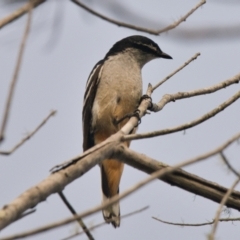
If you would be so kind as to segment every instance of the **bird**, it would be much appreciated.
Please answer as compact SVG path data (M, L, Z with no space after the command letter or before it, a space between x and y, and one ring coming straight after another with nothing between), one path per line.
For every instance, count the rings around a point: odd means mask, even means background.
M142 95L142 79L141 70L146 63L157 58L173 59L170 55L164 53L156 43L147 37L138 35L135 35L124 38L113 45L102 60L97 63L92 70L88 78L85 91L82 115L83 127L83 150L85 151L103 141L120 130L126 123L128 119L123 117L134 112L137 108ZM105 159L100 164L102 193L103 195L103 202L119 194L119 186L124 166L123 162L113 159ZM120 226L120 209L119 202L118 202L102 210L103 216L106 222L111 224L116 228ZM124 144L129 147L130 143L126 141ZM136 127L133 131L136 132Z

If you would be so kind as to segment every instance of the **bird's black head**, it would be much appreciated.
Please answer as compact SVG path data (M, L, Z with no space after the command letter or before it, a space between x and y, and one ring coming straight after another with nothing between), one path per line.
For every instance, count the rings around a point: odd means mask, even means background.
M150 54L156 57L157 58L161 58L172 59L172 57L165 53L161 51L161 50L157 44L155 42L148 38L143 36L138 35L134 35L123 39L115 43L113 46L106 55L105 58L105 59L110 56L112 56L125 51L126 50L131 48L134 49L138 49L147 54Z

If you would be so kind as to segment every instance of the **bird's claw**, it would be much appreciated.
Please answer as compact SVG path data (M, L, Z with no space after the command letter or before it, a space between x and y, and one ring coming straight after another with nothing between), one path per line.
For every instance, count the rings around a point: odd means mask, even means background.
M150 107L148 107L148 111L149 109L151 111L153 108L152 98L146 94L144 94L140 99L139 103L140 105L142 101L146 99L150 99Z
M138 123L136 127L141 123L141 119L139 114L140 112L139 108L138 110L137 108L133 113L127 114L123 117L115 122L117 123L115 124L118 124L124 120L124 119L129 118L130 119L132 117L136 117L138 119Z
M138 127L138 126L141 122L140 114L140 110L138 109L136 109L132 115L133 116L135 116L138 120L138 122L136 126L134 127Z

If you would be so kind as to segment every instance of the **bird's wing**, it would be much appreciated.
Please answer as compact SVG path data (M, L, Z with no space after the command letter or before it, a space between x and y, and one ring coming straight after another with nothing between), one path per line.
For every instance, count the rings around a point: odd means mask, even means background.
M94 67L90 74L88 79L87 81L86 88L84 96L84 102L82 114L83 128L83 150L85 151L90 148L94 145L93 133L92 132L91 126L92 118L92 110L93 104L100 79L100 77L104 61L105 60L100 60Z

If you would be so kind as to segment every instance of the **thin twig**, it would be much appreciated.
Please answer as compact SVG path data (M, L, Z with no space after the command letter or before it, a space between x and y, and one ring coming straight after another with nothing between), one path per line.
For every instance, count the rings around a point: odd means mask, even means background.
M69 202L63 193L64 192L59 192L59 195L62 200L69 210L73 215L73 216L77 216L77 212L75 210ZM84 232L88 237L90 240L94 240L94 238L85 224L81 218L80 218L76 219L76 220L82 228Z
M137 210L121 216L121 220L123 219L131 216L142 212L143 211L147 210L149 207L150 206L146 206L142 208ZM73 234L72 235L67 237L61 240L68 240L80 235L84 233L83 230L82 232L78 232ZM105 222L100 223L89 228L90 231L91 229L91 231L102 226L106 225L108 222L104 221ZM110 220L109 222L110 223Z
M229 86L234 84L238 84L240 80L240 73L229 79L214 85L206 88L193 90L194 91L184 92L180 92L173 94L165 94L162 98L157 104L153 104L153 109L152 107L151 111L156 112L162 110L165 105L170 102L174 102L177 100L193 97L195 97L201 95L209 94L225 88Z
M53 223L22 233L2 238L0 240L10 240L22 238L28 236L33 235L47 231L54 228L60 227L62 226L73 222L77 219L92 215L93 214L109 206L131 194L140 188L144 186L152 181L157 178L162 178L166 175L173 172L182 167L198 162L214 155L217 154L239 138L240 137L240 133L238 133L238 134L234 136L225 143L216 149L207 153L192 159L183 162L171 167L167 167L158 171L155 172L145 179L139 182L138 183L122 193L113 197L107 201L104 202L104 203L84 212L74 217L69 218ZM122 151L117 154L124 154L124 151ZM226 201L223 203L226 204Z
M174 23L164 28L159 30L155 30L129 24L115 20L105 16L104 15L97 12L88 7L79 1L77 0L70 0L74 3L87 11L92 14L108 22L115 24L115 25L131 29L155 35L159 35L164 32L166 32L175 28L183 22L200 7L207 2L205 1L207 0L202 0L192 9L186 14L177 21Z
M222 150L220 153L220 155L222 159L230 170L238 177L240 178L240 176L239 172L237 172L227 159L224 153L223 152Z
M10 150L2 151L0 151L0 155L9 155L13 153L14 152L28 140L39 130L40 130L41 126L42 128L44 124L45 126L45 124L50 118L56 114L56 111L54 110L52 111L51 111L45 119L31 132L26 136Z
M0 29L10 23L27 13L28 13L31 8L34 8L38 6L47 0L32 0L30 3L30 1L20 8L15 11L9 15L0 20Z
M225 195L222 200L216 213L215 220L214 218L214 223L212 229L212 230L208 237L209 240L214 240L214 238L217 228L221 212L222 212L222 207L224 206L232 192L237 185L240 181L240 180L239 176L234 182L232 186L230 187Z
M14 72L13 77L11 82L9 91L5 108L3 116L2 123L0 131L0 144L4 139L5 129L6 127L10 111L12 100L16 84L18 77L19 72L21 65L23 55L27 39L28 35L30 31L31 22L32 14L32 4L33 3L29 2L28 15L27 21L20 47Z
M193 127L213 117L217 114L225 109L233 103L240 98L240 91L239 91L226 101L221 104L209 112L198 118L190 122L171 128L159 130L147 133L133 134L132 134L125 136L122 137L122 141L137 139L142 139L154 137L164 135L173 133L188 129Z
M198 223L182 223L172 222L166 221L155 217L151 217L154 219L163 223L170 225L185 227L196 227L201 226L212 225L215 221L215 219L212 220L208 222ZM231 221L232 222L236 221L240 221L240 218L221 218L217 221L222 222L227 222Z
M196 60L199 55L200 57L200 53L197 53L186 62L173 72L166 77L161 81L158 83L153 87L152 86L152 91L153 91L169 79L177 73L184 68L190 63L194 60Z
M24 212L18 219L14 220L17 221L31 214L36 212L36 209L31 209L31 210Z

